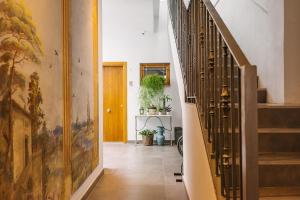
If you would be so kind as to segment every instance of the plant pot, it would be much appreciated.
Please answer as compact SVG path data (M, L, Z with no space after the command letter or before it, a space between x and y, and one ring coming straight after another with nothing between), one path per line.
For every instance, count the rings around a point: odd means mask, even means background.
M156 115L157 109L155 108L148 108L148 114L151 115Z
M152 146L153 144L153 135L146 136L144 135L142 136L143 142L143 144L146 146Z
M160 110L159 115L166 115L166 112L165 111L161 111Z
M156 136L157 143L159 146L163 146L165 142L165 135L164 137L165 128L161 126L156 127L158 128L158 130Z
M166 112L166 115L171 115L171 112Z

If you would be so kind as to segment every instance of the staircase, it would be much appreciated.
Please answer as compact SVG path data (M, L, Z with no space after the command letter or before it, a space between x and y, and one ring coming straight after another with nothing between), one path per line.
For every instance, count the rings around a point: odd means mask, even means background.
M251 65L237 44L215 9L209 0L191 0L189 8L185 8L183 0L169 0L169 6L183 77L185 84L186 102L196 104L204 138L218 199L235 200L239 199L250 200L293 200L300 199L300 105L281 105L267 103L267 90L263 88L257 88L258 79L256 75L256 67Z
M300 199L300 106L292 105L283 105L263 103L258 105L258 125L259 147L259 175L260 197L274 197L269 199Z
M258 135L259 141L258 145L259 153L258 161L259 169L259 182L260 200L295 200L300 199L300 105L272 104L266 102L267 90L263 88L258 90L257 94L258 96Z

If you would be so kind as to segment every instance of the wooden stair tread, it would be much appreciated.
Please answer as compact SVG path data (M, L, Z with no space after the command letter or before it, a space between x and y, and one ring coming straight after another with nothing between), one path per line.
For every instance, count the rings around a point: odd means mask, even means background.
M275 133L273 134L280 133L300 133L300 128L258 128L258 133L273 133L271 134Z
M274 196L276 197L264 197L258 198L261 200L300 200L300 196L276 196L278 197Z
M300 200L300 187L261 187L259 190L260 196L260 200L282 200L296 200L296 199Z
M284 104L268 103L258 103L258 108L279 108L277 109L282 108L298 108L298 109L300 108L300 104Z
M259 165L300 165L300 153L290 152L281 152L277 153L259 153Z

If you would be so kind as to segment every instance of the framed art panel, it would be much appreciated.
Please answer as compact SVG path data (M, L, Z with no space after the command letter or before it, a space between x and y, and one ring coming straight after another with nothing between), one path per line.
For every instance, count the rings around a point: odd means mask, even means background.
M165 79L165 85L170 85L170 63L141 63L140 66L140 80L142 80L146 75L157 74L163 76Z
M63 5L61 0L42 1L38 0L0 0L0 25L1 29L0 40L0 153L0 199L64 199L64 158L63 149L64 127L64 84L63 73L64 69L63 60Z
M98 144L99 140L98 133L98 69L97 28L97 0L88 0L84 1L70 1L70 32L72 33L70 37L71 41L70 48L70 70L71 74L70 79L71 110L70 114L71 130L71 163L72 193L76 191L93 171L98 163Z

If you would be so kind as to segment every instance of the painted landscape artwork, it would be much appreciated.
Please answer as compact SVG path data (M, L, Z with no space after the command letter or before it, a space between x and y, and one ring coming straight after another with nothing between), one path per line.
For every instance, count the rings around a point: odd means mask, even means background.
M29 199L40 200L46 199L53 200L63 199L64 164L63 159L63 91L62 36L62 5L61 0L0 0L0 126L0 200L25 200ZM92 121L87 121L85 127L89 127Z
M95 147L94 142L96 138L94 112L95 108L94 101L94 80L93 73L94 67L93 58L94 54L93 49L93 0L81 0L79 1L72 1L71 6L71 30L72 34L71 39L71 68L72 74L71 78L72 107L72 115L71 119L72 125L72 136L71 134L72 142L71 154L72 170L72 191L75 192L82 184L87 177L91 174L94 169L93 163L98 155L94 154ZM81 16L77 14L81 12Z

